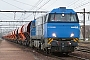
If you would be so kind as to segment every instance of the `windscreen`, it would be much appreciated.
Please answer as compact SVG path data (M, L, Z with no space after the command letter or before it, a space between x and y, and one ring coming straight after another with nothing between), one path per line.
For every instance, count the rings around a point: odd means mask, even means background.
M76 14L58 14L54 13L56 14L50 14L49 17L49 21L52 22L78 22L78 19Z

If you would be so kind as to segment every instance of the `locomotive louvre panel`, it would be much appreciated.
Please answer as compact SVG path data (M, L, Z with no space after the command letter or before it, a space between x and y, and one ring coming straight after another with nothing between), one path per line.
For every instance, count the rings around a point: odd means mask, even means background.
M36 35L41 36L44 34L42 33L43 27L42 28L43 24L42 25L43 21L42 22L43 19L44 18L40 17L36 19Z

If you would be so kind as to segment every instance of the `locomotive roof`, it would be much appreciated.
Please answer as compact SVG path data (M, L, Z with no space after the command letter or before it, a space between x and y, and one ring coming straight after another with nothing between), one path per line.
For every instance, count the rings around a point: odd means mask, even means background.
M65 13L63 14L71 13L76 14L76 12L72 9L66 9L66 7L60 7L55 9L54 9L49 13Z

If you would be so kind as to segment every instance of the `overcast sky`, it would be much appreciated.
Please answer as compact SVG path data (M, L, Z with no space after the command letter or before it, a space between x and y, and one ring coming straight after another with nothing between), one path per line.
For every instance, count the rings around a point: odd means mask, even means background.
M62 7L65 6L65 7L74 9L76 11L83 11L83 8L86 8L86 11L90 11L90 7L89 9L90 4L90 0L0 0L0 10L25 10L32 11L30 10L34 11L32 10L36 11L34 10L40 10L49 11L53 9L54 8ZM16 13L16 15L15 19L23 19L28 20L32 19L32 15L31 17L30 13L25 13L27 14L23 13ZM14 13L0 13L0 20L11 20L15 18L13 17L14 15Z
M0 0L0 10L16 10L29 11L33 11L38 10L36 11L40 10L43 11L41 10L45 11L49 11L53 9L54 8L62 7L66 7L72 9L74 9L76 11L83 11L83 7L84 9L85 7L86 11L90 11L90 0ZM14 13L0 13L0 20L9 20L10 21L16 19L14 20L33 20L33 14L31 13L17 13L15 14L15 18L14 17ZM2 25L3 24L4 25L9 23L5 23L1 22L0 24ZM80 15L80 19L83 19L82 16L83 15ZM13 23L11 24L15 24L17 23ZM37 14L36 17L38 16ZM40 13L39 15L41 15ZM88 24L90 24L89 22Z

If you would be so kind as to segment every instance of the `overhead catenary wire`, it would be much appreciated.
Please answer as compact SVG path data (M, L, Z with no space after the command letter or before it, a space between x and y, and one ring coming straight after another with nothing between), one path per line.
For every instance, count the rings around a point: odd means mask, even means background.
M38 0L35 4L34 6L37 6L43 2L43 0ZM30 10L36 9L35 8L35 7L31 7ZM24 19L26 19L32 15L31 13L30 15L29 15ZM35 18L35 14L33 13L34 14L34 18Z
M54 5L57 1L58 0L56 0L50 4L47 8L49 8L49 7Z
M9 16L5 14L1 14L0 12L0 14L9 18L14 19ZM1 16L0 18L2 18Z
M70 2L69 5L66 6L68 7L72 6L81 0L73 0L75 1Z
M31 8L32 9L33 9L40 4L43 0L39 0L35 5L37 5ZM2 1L11 5L20 9L22 9L18 7L7 2L3 0ZM39 10L41 8L40 6ZM29 16L30 16L30 15L29 14Z
M5 1L6 0L0 0L8 4L17 8L21 10L24 10L25 12L25 10L21 8L10 3Z
M39 7L36 11L40 9L45 6L45 5L51 1L52 0L47 0L49 1L46 1L43 5ZM39 14L39 13L38 12L38 14Z
M12 4L3 0L2 1L8 4L17 8L25 11L25 10ZM44 0L39 1L41 0L39 0L36 4L40 5L38 4L42 3L40 2ZM35 7L34 5L35 9L37 6L37 5ZM32 7L31 10L33 7L33 5ZM23 4L25 4L24 2ZM20 1L19 0L19 2L20 2ZM38 2L39 2L40 3L38 3ZM28 5L28 4L27 3L27 5Z
M7 11L1 10L0 12L4 12L15 13L17 12L22 13L47 13L47 11L16 11L18 10L14 11ZM16 16L16 15L15 14L15 16ZM10 18L11 18L11 17L10 16ZM15 19L16 19L16 18L15 17Z
M69 7L73 8L78 6L82 4L88 2L85 0L80 0L74 3L70 6Z
M40 9L52 0L46 0L48 1L44 2L44 4L37 9L36 10L36 11ZM30 15L25 18L26 19L32 15Z
M72 7L74 10L74 7L77 7L87 2L87 0L77 0L73 1L70 5L69 3L68 7Z
M38 4L40 3L37 3L34 5L31 5L27 3L16 0L13 1L15 1L22 4L26 5L37 8L40 8L35 5ZM40 2L40 1L41 0L37 1ZM44 8L43 10L45 10ZM44 0L42 0L42 1L43 1ZM30 8L30 10L31 10L31 9Z
M43 0L39 0L34 4L36 5L33 5L30 9L30 10L34 10L37 6L38 7L39 4L43 2ZM33 15L31 14L29 15L27 16L29 16ZM24 19L28 19L26 18L28 17L24 18ZM21 18L21 17L20 16L20 18Z
M38 2L36 2L34 6L36 6L31 8L29 9L32 10L39 6L43 1L44 0L38 0Z
M18 20L20 20L22 18L23 14L22 12L22 14Z
M36 8L38 7L25 3L17 0L13 0L13 1L17 1L16 2L24 4L29 6L36 7Z
M53 1L47 8L44 9L46 9L54 5L57 1L58 0ZM48 12L49 12L49 11L48 10Z
M85 2L87 3L84 3L74 8L74 9L79 8L86 5L90 3L90 2Z
M41 6L37 9L36 10L36 11L40 9L52 0L49 0L47 1Z
M80 0L76 2L72 4L71 3L71 7L74 9L79 9L77 8L84 6L82 5L88 2L87 0ZM69 4L68 7L70 7Z
M40 0L36 3L36 6L34 6L34 8L39 5L43 0L40 1ZM11 5L20 9L22 9L18 7L7 2L3 0L2 1ZM39 10L41 8L40 6ZM18 0L16 0L16 1L17 1ZM25 4L25 3L24 2L24 4ZM21 18L21 17L20 16L20 18Z
M47 11L16 11L18 10L14 11L7 11L1 10L0 12L4 12L15 13L14 17L15 15L15 19L13 20L16 20L16 12L27 14L25 13L47 13ZM10 18L11 18L11 17L10 16ZM20 18L21 18L21 17L20 16Z

